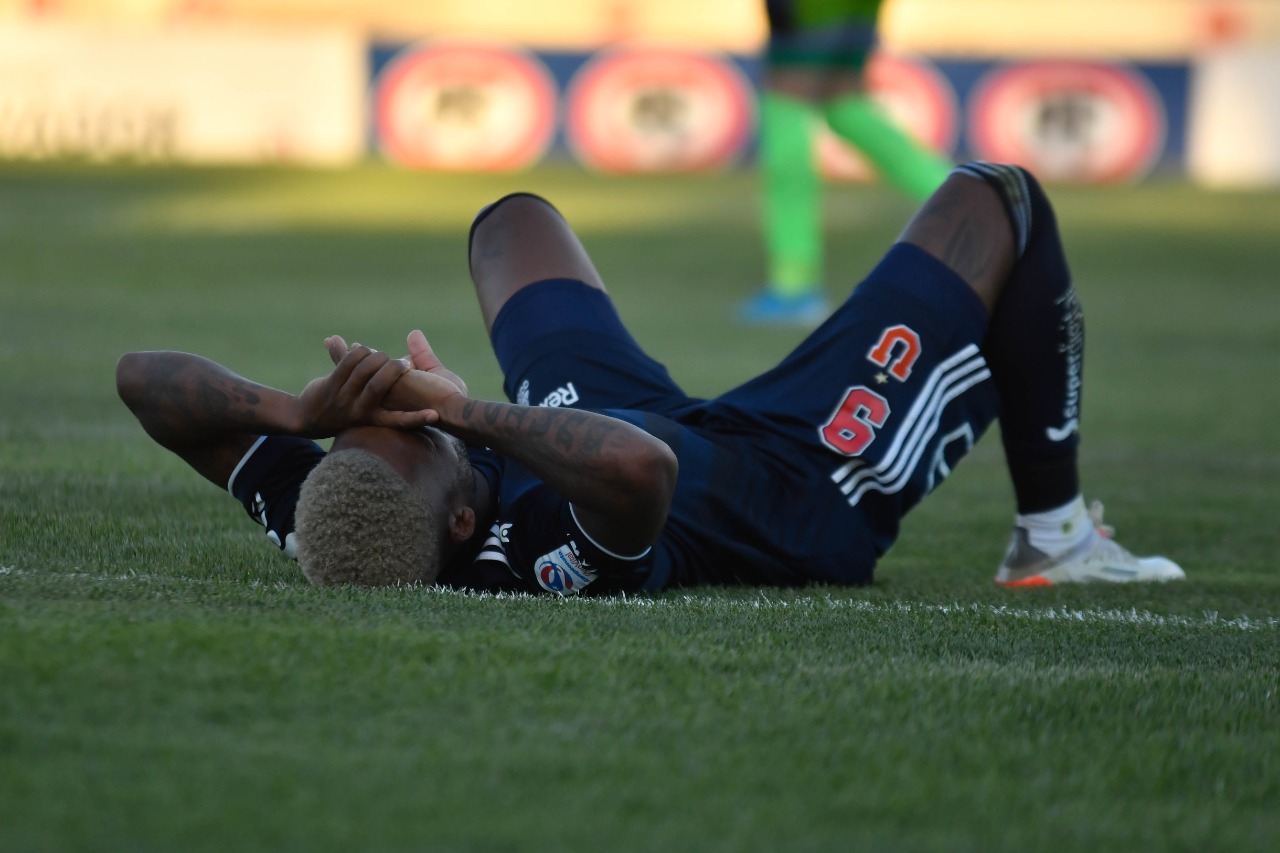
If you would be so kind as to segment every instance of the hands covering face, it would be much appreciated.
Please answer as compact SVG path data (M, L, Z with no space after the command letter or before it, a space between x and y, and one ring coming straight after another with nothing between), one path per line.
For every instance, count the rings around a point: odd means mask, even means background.
M412 430L436 422L440 419L436 407L452 396L467 396L467 387L458 375L444 367L420 330L414 330L408 337L409 355L399 360L360 344L349 347L341 336L334 335L324 341L335 367L330 374L311 381L299 397L304 432L311 437L328 437L350 428L370 425ZM409 373L415 378L409 382L400 382Z

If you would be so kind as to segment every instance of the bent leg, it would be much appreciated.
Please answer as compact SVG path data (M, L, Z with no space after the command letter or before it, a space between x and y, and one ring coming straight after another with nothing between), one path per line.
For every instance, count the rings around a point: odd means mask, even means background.
M1084 339L1084 318L1075 293L1052 205L1033 175L1017 167L976 163L960 167L987 183L1003 199L1013 231L1017 260L1009 271L993 311L983 348L1002 400L1001 434L1020 513L1036 513L1061 506L1079 496L1077 456Z
M1102 522L1100 504L1087 508L1080 490L1078 467L1079 428L1084 340L1084 317L1076 296L1052 205L1035 178L1020 167L970 162L957 170L985 181L1003 200L1013 229L1017 257L992 312L982 350L990 366L1001 403L1000 424L1006 460L1018 505L1012 540L995 578L999 583L1015 586L1037 586L1069 582L1168 581L1186 576L1180 566L1162 557L1138 558L1094 528Z
M471 274L487 330L491 333L494 321L510 297L531 283L552 279L571 279L604 291L603 282L578 238L566 221L550 203L538 196L526 193L517 193L503 197L480 212L472 226L469 241L469 260Z
M1033 513L1059 507L1078 496L1077 450L1084 320L1074 293L1052 206L1034 176L1019 167L972 162L958 167L906 228L901 239L922 248L957 272L981 298L991 316L983 348L1002 401L1000 420L1004 447L1020 513Z
M594 409L631 408L663 413L684 405L688 399L661 363L647 355L626 329L604 287L603 281L572 229L551 204L538 196L523 193L508 195L481 211L472 227L469 247L471 271L487 331L504 377L504 390L511 401L525 405L569 406Z

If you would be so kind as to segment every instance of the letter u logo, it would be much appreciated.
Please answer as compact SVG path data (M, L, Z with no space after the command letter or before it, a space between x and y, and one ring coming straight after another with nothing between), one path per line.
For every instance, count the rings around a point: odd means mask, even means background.
M921 345L919 335L912 329L904 325L896 325L887 328L883 331L877 343L868 353L867 358L873 363L883 368L888 368L888 372L898 380L905 381L909 376L914 365L921 353Z

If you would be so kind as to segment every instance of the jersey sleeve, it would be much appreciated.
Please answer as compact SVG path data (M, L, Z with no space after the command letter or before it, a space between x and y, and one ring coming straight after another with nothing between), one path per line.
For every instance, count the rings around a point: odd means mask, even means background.
M268 539L292 558L296 559L295 511L302 483L326 453L316 442L292 436L262 436L250 448L232 473L227 486L229 492L239 501L251 518L265 528Z

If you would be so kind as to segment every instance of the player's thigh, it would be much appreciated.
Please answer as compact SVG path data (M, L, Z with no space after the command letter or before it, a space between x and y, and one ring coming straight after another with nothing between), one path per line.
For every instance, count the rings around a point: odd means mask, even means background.
M608 295L603 290L572 279L550 279L525 286L509 298L492 324L491 341L504 375L504 389L511 401L524 405L569 406L594 409L613 408L641 409L661 414L680 408L688 402L687 396L671 378L665 366L646 353L623 324Z

